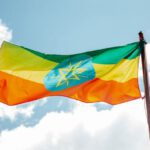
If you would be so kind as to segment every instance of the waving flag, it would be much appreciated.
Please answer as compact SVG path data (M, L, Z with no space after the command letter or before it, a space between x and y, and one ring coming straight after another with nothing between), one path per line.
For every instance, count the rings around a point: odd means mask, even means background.
M67 97L88 103L95 102L106 102L112 104L117 104L125 102L136 99L141 97L138 82L138 67L140 51L140 47L138 42L129 44L124 46L116 47L76 54L70 55L56 55L46 54L31 50L30 49L15 45L4 41L0 50L0 102L10 105L14 105L31 101L45 97L50 96L63 96Z

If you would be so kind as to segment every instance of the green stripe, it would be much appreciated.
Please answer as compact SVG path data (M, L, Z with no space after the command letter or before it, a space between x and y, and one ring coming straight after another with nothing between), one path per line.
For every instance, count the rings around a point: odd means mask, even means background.
M141 50L138 42L136 43L134 43L119 47L110 48L101 50L99 50L91 52L88 52L86 53L93 57L92 61L94 62L92 63L105 64L115 64L122 60L122 59L126 59L130 60L135 58L140 55Z
M72 55L63 55L49 54L42 53L28 48L21 46L21 47L34 54L45 59L50 60L55 62L60 63L70 57Z
M135 42L124 46L115 47L111 48L103 49L96 50L82 53L70 55L60 55L50 54L46 54L36 51L23 47L21 47L28 51L38 56L44 58L42 59L50 60L55 62L60 63L65 60L69 58L70 57L76 56L84 54L86 54L92 57L92 61L93 63L104 64L115 64L121 60L124 59L133 59L140 55L140 49L139 42Z

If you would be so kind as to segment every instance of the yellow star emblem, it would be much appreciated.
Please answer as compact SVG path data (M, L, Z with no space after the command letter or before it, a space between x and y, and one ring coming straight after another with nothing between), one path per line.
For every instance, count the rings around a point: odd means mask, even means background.
M73 64L70 62L67 68L62 68L58 69L59 73L59 74L58 76L54 76L50 78L53 79L51 78L56 78L58 79L59 77L58 83L57 81L56 87L60 86L64 84L68 85L67 86L69 85L69 81L72 80L80 80L80 77L85 77L86 79L86 76L80 75L85 71L87 70L84 68L79 68L82 63L82 61L78 62L77 64Z

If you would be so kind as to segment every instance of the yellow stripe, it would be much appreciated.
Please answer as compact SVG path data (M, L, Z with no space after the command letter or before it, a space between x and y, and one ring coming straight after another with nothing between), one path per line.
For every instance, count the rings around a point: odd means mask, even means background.
M125 59L118 63L119 64L109 65L93 64L96 72L96 78L99 78L103 80L111 80L115 81L122 82L122 83L127 81L133 78L137 78L138 76L137 71L138 73L138 63L139 57L136 58L131 60L127 60ZM16 70L18 71L8 70L2 70L3 72L14 75L15 76L25 79L36 82L37 83L43 83L43 80L46 74L52 69L48 68L45 68L43 65L44 69L45 70L30 70L24 71Z
M18 77L28 80L34 82L38 83L43 84L43 80L45 76L46 74L47 76L47 73L51 70L43 71L29 71L31 70L27 71L18 71L4 70L0 70L8 74Z
M21 78L36 82L37 83L43 83L43 79L46 74L57 65L57 63L52 61L47 60L40 57L31 53L32 52L27 51L24 49L18 46L9 43L5 43L4 41L4 43L0 49L0 70L4 72Z
M56 62L50 61L42 58L38 56L31 53L32 52L27 51L21 47L10 44L4 42L4 43L0 49L0 70L24 70L22 71L28 70L35 71L44 70L42 71L50 70L56 66L57 64Z
M104 80L110 80L117 81L122 83L128 81L133 78L137 78L138 76L138 69L139 57L136 58L131 60L124 59L118 63L117 64L109 65L93 64L94 67L96 72L96 77L101 79Z

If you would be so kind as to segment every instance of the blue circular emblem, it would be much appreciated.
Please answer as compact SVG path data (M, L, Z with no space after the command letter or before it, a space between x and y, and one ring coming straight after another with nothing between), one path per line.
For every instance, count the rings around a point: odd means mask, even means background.
M93 79L95 78L95 71L92 64L91 57L87 55L83 54L78 54L80 55L70 56L70 58L64 61L59 64L54 68L45 76L44 81L45 86L48 90L53 91L58 91L66 89L80 84Z

